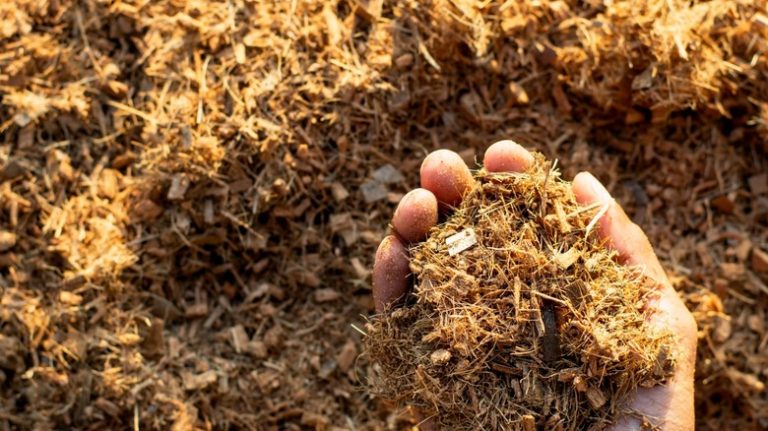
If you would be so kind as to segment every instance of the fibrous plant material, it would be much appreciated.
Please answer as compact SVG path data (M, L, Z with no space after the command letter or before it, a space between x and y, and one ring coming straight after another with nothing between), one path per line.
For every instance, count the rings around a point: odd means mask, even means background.
M768 247L768 23L764 0L628 0L598 1L552 0L331 0L273 1L209 0L0 0L0 334L0 397L0 429L123 429L128 418L142 429L234 428L268 430L304 428L405 429L413 420L357 390L352 368L373 372L368 363L348 361L363 346L354 328L374 308L370 293L370 265L399 198L415 185L423 155L438 148L453 148L468 161L480 156L489 143L513 135L525 146L568 162L565 177L587 168L602 180L649 237L699 325L695 397L697 430L768 430L768 271L753 264ZM399 182L387 165L395 166L406 180Z
M537 154L537 165L526 173L494 174L481 171L476 175L477 184L451 218L431 230L428 240L410 249L416 284L405 305L373 318L368 326L367 353L382 371L371 381L374 392L388 399L418 407L444 429L530 429L531 425L564 430L603 429L619 414L633 414L625 409L625 402L634 389L662 384L675 368L670 346L674 335L649 326L647 303L656 286L638 269L622 265L594 232L595 223L606 207L578 205L569 184ZM473 236L476 242L454 253L456 242Z

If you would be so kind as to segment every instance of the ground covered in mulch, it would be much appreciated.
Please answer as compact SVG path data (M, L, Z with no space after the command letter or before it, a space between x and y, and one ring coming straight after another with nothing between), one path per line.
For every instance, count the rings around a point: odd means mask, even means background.
M365 318L373 312L369 278L373 253L402 194L418 184L418 164L431 149L452 148L474 166L490 142L509 138L559 161L566 179L585 169L599 177L648 234L676 287L696 316L700 333L697 373L697 420L700 429L768 429L768 138L768 19L764 0L539 1L416 0L259 1L19 0L0 3L0 428L157 429L402 429L412 419L362 391L359 381L372 371L365 360L357 360Z

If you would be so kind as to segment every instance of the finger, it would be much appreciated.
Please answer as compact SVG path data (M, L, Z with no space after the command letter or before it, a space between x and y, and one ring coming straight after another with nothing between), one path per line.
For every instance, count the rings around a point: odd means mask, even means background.
M534 163L534 158L532 154L523 147L511 140L504 140L495 143L486 150L483 163L487 171L492 172L524 172Z
M410 273L407 247L395 235L388 235L380 244L376 253L373 272L373 295L376 311L380 313L389 305L398 302L406 293Z
M438 150L429 154L422 163L420 173L422 187L432 192L440 203L445 206L456 207L461 201L463 196L470 190L474 183L474 179L466 164L457 153L449 150Z
M434 194L428 190L421 188L417 188L406 194L399 203L392 220L392 224L396 232L408 243L413 243L423 240L426 236L430 228L437 224L438 218L438 205L437 200Z
M583 205L588 205L596 203L609 206L607 210L597 223L598 235L607 242L609 247L617 251L623 263L644 268L649 276L658 282L662 282L668 285L667 278L647 237L640 227L631 221L619 204L612 197L602 184L588 172L581 172L574 178L572 186L577 202Z

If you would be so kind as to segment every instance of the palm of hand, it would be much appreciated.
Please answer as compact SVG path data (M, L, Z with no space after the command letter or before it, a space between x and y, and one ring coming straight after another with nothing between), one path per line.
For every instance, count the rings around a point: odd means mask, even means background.
M595 203L608 204L610 209L598 221L598 233L607 241L607 245L617 251L624 264L641 267L658 284L659 297L648 305L654 311L650 324L663 326L680 336L677 369L666 385L639 389L630 399L627 410L634 413L617 418L613 430L639 429L641 416L653 426L668 430L694 430L693 383L697 331L694 319L674 290L642 229L632 222L603 186L590 173L582 172L573 179L573 190L579 203L586 205ZM413 190L402 199L393 217L392 224L395 234L387 236L380 245L377 251L373 275L374 286L373 293L377 310L382 311L387 304L396 303L408 290L409 262L406 244L423 240L429 229L437 223L439 210L458 205L464 192L471 187L473 180L468 168L457 154L447 150L440 150L430 154L423 162L420 173L422 188ZM490 146L484 157L484 167L491 172L524 172L533 161L532 155L522 147L510 141L503 141Z

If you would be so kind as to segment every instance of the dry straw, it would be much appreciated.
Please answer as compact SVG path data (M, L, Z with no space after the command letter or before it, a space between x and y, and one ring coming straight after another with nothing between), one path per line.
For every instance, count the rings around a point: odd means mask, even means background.
M367 351L381 371L371 383L375 392L387 399L414 406L429 414L444 429L528 429L533 426L567 430L604 429L622 409L626 396L640 386L660 385L674 368L674 359L669 354L670 333L660 333L646 324L649 313L644 306L655 288L638 270L621 265L590 228L602 213L600 206L579 207L569 184L537 154L536 167L523 174L493 174L482 171L475 175L479 183L449 220L433 229L426 241L412 248L412 267L417 282L405 306L374 318L368 326ZM473 229L477 244L451 256L446 239Z

